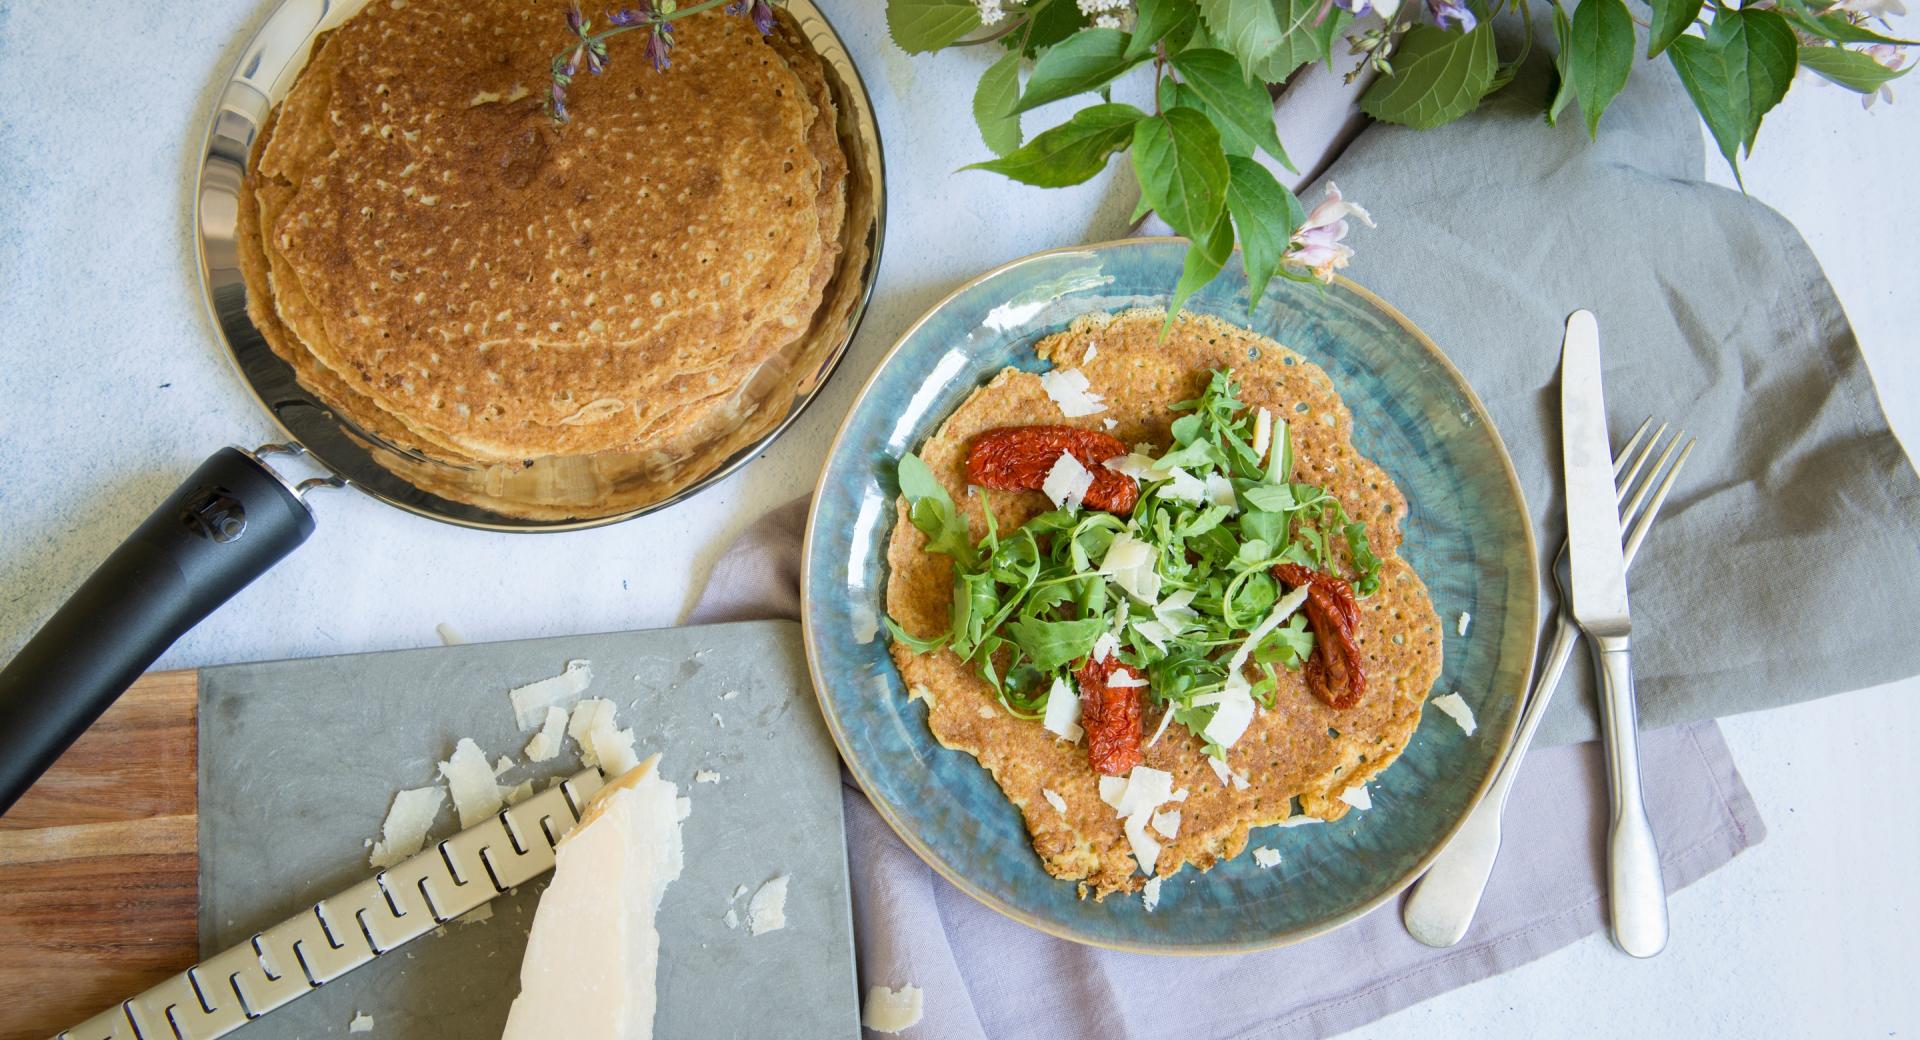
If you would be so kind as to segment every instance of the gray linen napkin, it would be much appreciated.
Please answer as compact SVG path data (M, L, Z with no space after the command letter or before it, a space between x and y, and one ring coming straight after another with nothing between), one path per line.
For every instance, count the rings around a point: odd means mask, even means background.
M1337 931L1289 948L1234 957L1165 959L1082 947L1027 928L978 903L940 878L895 836L843 771L843 788L857 951L863 985L918 985L925 992L926 1018L905 1035L915 1040L1054 1040L1066 1036L1243 1040L1323 1036L1359 1026L1428 997L1523 964L1604 927L1605 782L1597 743L1539 750L1528 758L1507 808L1505 848L1472 931L1460 946L1444 951L1421 946L1404 932L1395 902ZM1689 884L1764 838L1765 830L1714 723L1660 729L1642 737L1643 779L1670 890ZM801 545L807 502L795 501L758 521L716 565L690 623L798 616Z

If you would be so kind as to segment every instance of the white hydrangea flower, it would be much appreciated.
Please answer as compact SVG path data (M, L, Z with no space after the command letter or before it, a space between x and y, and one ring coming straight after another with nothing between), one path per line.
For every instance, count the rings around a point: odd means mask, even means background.
M991 26L1003 20L1006 15L1003 6L1003 0L973 0L979 11L980 22L985 26Z

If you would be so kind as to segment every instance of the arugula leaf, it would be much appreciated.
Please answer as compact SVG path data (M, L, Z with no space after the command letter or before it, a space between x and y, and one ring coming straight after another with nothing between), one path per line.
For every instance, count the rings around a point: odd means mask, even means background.
M924 639L914 636L898 624L892 617L888 616L884 621L893 641L901 643L914 652L920 654L932 653L942 648L947 644L949 636L946 632L934 638Z
M1378 79L1361 98L1361 108L1367 114L1382 121L1424 130L1447 123L1474 109L1489 88L1498 69L1492 18L1481 18L1474 31L1463 33L1445 30L1429 24L1415 25L1407 31L1393 57L1394 74Z
M1682 35L1668 48L1667 55L1738 181L1742 182L1736 156L1744 142L1749 154L1762 119L1785 95L1797 66L1798 41L1786 19L1773 10L1719 10L1704 38Z
M1009 52L990 66L982 75L972 100L972 111L984 142L996 155L1005 156L1019 148L1023 136L1019 116L1012 110L1019 92L1018 71L1021 55L1016 52Z
M1293 166L1276 135L1273 102L1262 83L1248 81L1235 57L1224 51L1212 49L1188 49L1173 56L1171 64L1184 81L1183 85L1198 97L1205 112L1219 125L1232 127L1291 170Z
M1265 167L1250 158L1230 156L1227 207L1240 241L1248 284L1249 309L1257 306L1288 248L1293 230L1305 221L1305 209L1294 194L1279 183Z
M1861 94L1871 94L1889 82L1906 74L1912 67L1895 70L1882 65L1867 54L1837 46L1803 46L1798 49L1798 64L1836 84Z
M1125 53L1128 58L1137 59L1149 56L1155 44L1165 40L1168 51L1177 51L1190 38L1199 11L1192 0L1137 0L1135 23L1131 31L1131 38Z
M1042 104L1099 88L1141 60L1127 57L1128 34L1116 29L1096 27L1080 31L1048 50L1036 61L1026 87L1014 109L1015 112L1024 112Z
M1692 26L1699 16L1703 6L1703 0L1650 0L1651 13L1647 57L1656 57Z
M922 499L932 499L951 509L953 504L946 490L922 459L912 453L902 455L897 465L896 475L901 494L907 497L910 503L916 503Z
M1133 125L1131 156L1137 180L1155 210L1175 231L1191 239L1210 238L1224 209L1229 167L1216 130L1203 115L1191 109L1179 108L1141 119Z
M969 0L888 0L886 15L889 32L895 43L908 53L926 53L944 48L980 26L979 8Z
M1572 54L1568 64L1571 77L1591 138L1596 138L1599 119L1613 99L1624 86L1631 69L1636 43L1632 18L1623 0L1581 0L1572 18L1571 33Z
M959 564L970 566L975 562L976 555L965 519L959 515L949 495L922 460L911 452L902 456L897 469L897 476L902 495L910 502L910 517L915 526L929 536L927 550L948 555Z
M1288 485L1260 484L1248 488L1241 493L1241 497L1253 508L1264 512L1284 513L1297 507Z
M1141 110L1125 104L1100 104L1081 109L1066 123L1043 132L1025 145L1002 158L964 167L1000 173L1021 182L1044 187L1056 187L1082 183L1100 172L1114 152L1126 147L1133 136L1135 125L1147 117Z
M1093 642L1108 629L1106 619L1097 617L1065 621L1049 621L1023 616L1009 623L1007 629L1010 636L1031 659L1034 666L1042 671L1048 671L1085 658L1091 650Z

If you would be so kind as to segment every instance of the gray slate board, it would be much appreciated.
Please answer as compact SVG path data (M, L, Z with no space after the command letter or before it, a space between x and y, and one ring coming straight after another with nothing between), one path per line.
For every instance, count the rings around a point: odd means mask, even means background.
M661 751L663 775L694 802L684 829L687 869L664 898L656 1036L663 1038L853 1037L859 1028L838 762L811 693L798 624L752 622L666 630L557 638L209 668L201 672L199 737L200 945L208 956L371 874L363 841L377 835L394 792L440 781L435 768L462 736L518 763L502 783L567 775L580 768L574 745L547 763L528 763L506 694L510 688L559 673L570 659L588 659L595 675L586 695L613 699L642 756ZM374 1017L373 1040L483 1040L498 1037L517 986L518 968L542 881L495 899L491 921L449 924L237 1031L240 1040L344 1036L357 1011ZM744 926L747 898L762 882L783 873L791 876L786 929L752 938ZM431 836L436 840L459 830L450 801ZM718 785L691 780L703 768L723 775ZM733 931L722 922L731 904L744 921ZM730 902L739 884L750 894Z

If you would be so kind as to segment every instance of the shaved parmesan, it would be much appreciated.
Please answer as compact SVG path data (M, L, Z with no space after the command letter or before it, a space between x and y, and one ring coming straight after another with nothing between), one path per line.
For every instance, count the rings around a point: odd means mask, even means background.
M1127 776L1125 790L1114 804L1116 815L1130 817L1143 811L1150 812L1171 799L1172 790L1172 776L1169 772L1142 765L1136 765Z
M1123 828L1133 854L1141 872L1152 877L1162 845L1146 832L1151 809L1136 812L1127 817Z
M1103 634L1097 638L1089 654L1091 660L1099 661L1117 655L1120 650L1119 638L1114 632L1110 631Z
M438 785L423 788L404 790L396 794L382 826L380 840L372 846L369 862L374 869L384 869L400 862L420 851L445 798L445 792Z
M1171 810L1163 812L1155 812L1150 819L1150 823L1153 829L1169 840L1176 838L1181 821L1182 813L1178 810Z
M738 929L740 922L739 915L736 909L729 908L723 917L723 922L728 929Z
M1147 743L1147 747L1155 746L1168 727L1174 714L1171 704L1167 709L1163 711L1153 734Z
M1039 380L1043 390L1055 401L1064 416L1071 418L1095 414L1106 410L1102 396L1091 392L1089 379L1078 369L1056 369L1039 375Z
M1149 685L1148 680L1137 676L1123 667L1114 670L1107 683L1108 688L1141 688Z
M356 1012L349 1024L349 1033L363 1033L370 1032L374 1025L374 1020L371 1016L364 1013Z
M1050 789L1042 788L1042 794L1046 801L1059 813L1063 816L1067 814L1067 806L1063 797Z
M1117 807L1128 786L1128 780L1124 777L1103 775L1099 778L1098 785L1099 796L1104 803Z
M853 638L855 643L863 645L870 644L878 634L879 622L874 608L866 603L856 603L851 606L849 613Z
M1270 868L1277 865L1281 862L1281 856L1277 851L1268 847L1262 846L1254 849L1252 855L1257 865L1263 868Z
M1041 489L1057 508L1078 509L1092 486L1093 474L1070 453L1062 452L1056 460L1043 481Z
M930 712L937 703L931 690L923 684L916 683L907 689L910 702L916 700L925 701ZM885 676L880 678L880 684L885 691Z
M730 898L731 900L736 901L748 894L749 890L748 886L744 884L737 885Z
M619 729L615 721L615 707L612 701L604 699L585 699L575 705L567 732L580 746L582 764L589 766L598 766L609 776L623 774L639 763L634 750L634 735L631 729Z
M1273 825L1279 827L1292 827L1325 822L1319 818L1303 814L1289 816Z
M498 777L511 770L515 764L509 756L502 755L497 758L493 766L494 775Z
M1463 637L1467 635L1471 621L1471 614L1467 612L1461 612L1457 619L1456 630L1458 635Z
M1150 879L1142 889L1142 903L1146 912L1151 913L1155 911L1159 902L1161 893L1162 879L1156 876Z
M1227 682L1212 716L1200 734L1207 740L1224 748L1230 748L1242 737L1253 719L1256 706L1246 681L1236 668L1228 673Z
M1115 536L1102 560L1099 572L1141 603L1151 605L1157 601L1162 580L1156 570L1158 551L1153 545L1135 538L1129 533L1123 532Z
M864 1028L883 1034L897 1034L921 1021L923 1014L923 997L920 988L905 984L897 991L885 986L871 986L863 1005L861 1020Z
M1182 589L1171 594L1154 607L1155 618L1171 632L1176 635L1198 624L1199 620L1198 613L1189 606L1197 594L1195 589Z
M504 805L503 793L484 754L471 738L461 738L449 759L439 764L438 771L447 782L463 830L500 810Z
M1176 634L1169 626L1158 620L1135 621L1132 626L1135 632L1158 649L1165 651L1169 642Z
M1363 811L1368 810L1373 806L1369 790L1363 784L1349 787L1339 795L1339 799L1343 802L1357 810Z
M1056 677L1049 691L1048 700L1043 719L1043 728L1061 738L1076 743L1082 739L1083 731L1079 723L1081 712L1081 700L1062 679Z
M590 685L592 677L590 662L583 660L569 661L561 674L510 690L509 697L520 730L531 729L542 722L548 707L565 707L578 698Z
M1183 787L1176 790L1172 793L1169 799L1170 802L1183 802L1187 800L1189 796L1189 790Z
M529 779L518 784L507 793L506 800L508 805L517 804L533 794L533 781Z
M1300 608L1307 598L1308 587L1303 585L1287 593L1277 601L1267 617L1258 624L1232 656L1227 669L1229 677L1238 675L1262 640L1282 622Z
M1236 789L1245 789L1249 786L1245 773L1231 770L1224 761L1209 756L1206 760L1208 764L1223 785L1230 785Z
M1466 735L1472 736L1478 727L1470 706L1458 693L1454 692L1433 699L1431 703L1453 720Z
M1259 407L1255 414L1255 425L1252 443L1257 462L1264 459L1272 440L1272 414L1266 407Z
M1238 512L1238 499L1234 488L1230 479L1224 475L1216 472L1208 475L1205 481L1206 500L1212 505L1228 507L1230 515Z
M1154 457L1142 451L1137 451L1105 460L1103 464L1105 468L1144 483L1168 480L1175 468L1160 465Z
M1176 467L1168 471L1169 482L1160 490L1161 496L1193 504L1200 504L1206 501L1208 493L1205 483L1180 468Z
M786 923L785 907L788 890L789 876L784 874L763 883L754 894L749 904L747 916L750 934L756 936L784 928Z
M695 783L719 783L722 778L717 772L703 769L695 772L693 779Z
M530 762L544 762L556 757L561 750L567 727L568 713L561 708L556 706L547 708L544 722L540 730L525 746L524 753Z

